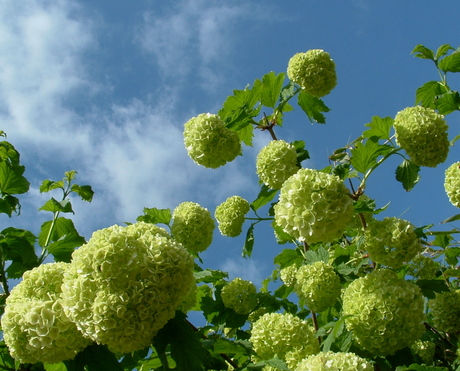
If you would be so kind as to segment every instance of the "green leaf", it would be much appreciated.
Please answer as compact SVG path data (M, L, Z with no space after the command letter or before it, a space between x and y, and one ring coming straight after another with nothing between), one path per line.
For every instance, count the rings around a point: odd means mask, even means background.
M4 213L11 217L13 212L16 211L19 213L20 208L19 199L13 196L9 195L4 195L4 196L0 198L0 213Z
M92 201L93 195L94 197L94 192L91 187L90 185L85 185L81 186L76 184L72 184L71 191L79 195L82 200L88 202Z
M309 119L312 123L315 122L322 124L326 123L325 122L325 117L321 112L329 112L330 110L324 103L321 99L313 96L303 91L301 91L298 96L298 104L307 115Z
M15 365L15 361L10 354L8 348L4 342L4 340L0 341L0 366L1 366L6 370L14 370L16 369Z
M136 220L148 223L156 224L160 223L164 224L169 225L171 220L171 213L170 209L145 208L144 207L143 213L144 211L144 215L138 217Z
M92 371L123 371L123 369L119 363L115 354L108 350L107 346L103 345L92 344L86 347L82 352L78 353L73 360L64 361L68 371L85 371L83 370Z
M66 213L71 213L75 214L72 208L70 200L66 199L61 201L57 201L56 199L52 198L46 202L39 210L48 211L52 212L53 213L61 212Z
M274 258L274 264L279 266L280 269L290 266L294 264L298 264L300 265L303 261L303 260L302 256L298 250L299 249L284 249L283 251Z
M460 219L460 214L456 214L456 215L450 217L442 221L441 224L443 224L455 221Z
M278 190L273 190L268 187L269 186L263 185L262 185L261 189L257 197L250 205L251 209L255 211L256 211L261 207L272 201L276 194L277 194Z
M210 283L214 283L228 277L228 273L217 270L206 269L198 272L194 272L194 276L198 283L199 282Z
M56 261L71 262L71 256L76 247L77 248L80 247L86 242L84 238L77 233L73 232L65 235L64 237L52 243L48 247L48 251L54 256L54 260Z
M411 54L412 54L416 57L424 59L429 59L434 61L435 60L433 51L420 44L419 44L412 50Z
M446 249L450 244L450 243L453 239L453 238L447 231L446 233L438 234L436 236L434 240L432 241L432 245L441 247L444 249Z
M435 99L435 105L440 115L441 114L446 115L457 110L459 110L460 104L460 96L458 92L456 91L449 91L449 92L442 95Z
M45 193L55 189L60 189L64 190L64 182L62 181L58 181L44 180L40 186L39 189L40 193Z
M252 254L252 252L254 244L254 227L255 223L253 223L248 229L246 235L245 243L244 244L242 254L243 257L250 257Z
M424 364L423 365L417 364L411 364L409 367L404 369L406 371L448 371L448 368L442 367L433 366L429 366Z
M377 140L373 138L368 139L364 142L358 142L355 147L351 151L352 156L351 161L352 166L359 172L365 174L369 170L374 167L377 163L377 159L379 156L383 156L389 153L393 148L388 145L383 145L379 144Z
M422 86L416 90L416 94L415 103L420 104L424 107L435 109L436 107L435 102L437 97L448 92L448 88L440 82L436 81L429 81Z
M309 153L305 148L305 142L303 141L295 141L291 143L294 147L296 151L297 155L297 165L300 169L301 165L302 161L303 161L310 158Z
M274 221L271 223L273 230L274 228L275 236L276 240L278 244L282 244L294 242L295 238L286 233L281 226L277 225Z
M430 299L434 299L436 295L436 293L440 293L442 292L449 291L449 287L446 284L444 280L417 280L415 283L418 285L421 290L423 295L427 298Z
M226 363L222 360L218 360L212 357L208 351L203 346L200 341L200 334L194 330L190 324L186 319L186 315L177 310L176 316L172 319L158 332L153 341L155 348L160 355L165 353L169 344L172 357L176 363L176 369L183 371L193 371L205 369L221 369L220 367Z
M458 258L460 254L460 248L458 247L450 247L445 249L445 254L447 263L452 266L456 266L458 262Z
M242 128L237 131L239 138L244 144L248 146L252 146L253 139L254 135L254 126L252 125L246 125L246 126Z
M22 175L25 170L25 166L16 165L12 165L5 161L0 161L0 194L21 194L26 193L29 189L30 184L26 178Z
M274 108L278 102L285 77L285 73L279 73L277 76L273 71L263 76L262 81L262 87L260 100L263 105L267 107Z
M390 131L394 121L391 117L382 118L378 116L373 116L371 122L364 126L371 128L363 132L363 137L367 138L376 137L379 139L387 140L390 139Z
M329 259L329 253L325 248L321 247L317 249L319 250L308 250L305 254L305 260L307 264L311 264L319 261L323 262L328 263Z
M435 59L438 60L442 57L447 54L449 50L454 50L454 49L451 45L447 44L443 44L438 48L436 52Z
M401 182L405 190L409 191L417 184L420 179L419 172L421 167L406 159L404 159L402 163L398 166L395 173L397 181Z
M39 237L38 241L40 246L45 247L46 242L57 241L66 235L72 233L77 233L76 229L72 220L62 217L60 217L55 220L54 228L52 221L47 221L42 224L40 234L39 232ZM48 241L48 236L50 237Z
M44 364L44 367L46 371L68 371L66 366L65 363L61 362L59 363L55 363L51 364L47 363Z
M447 72L460 72L460 53L456 52L455 52L450 55L446 57L439 61L438 66L442 71Z

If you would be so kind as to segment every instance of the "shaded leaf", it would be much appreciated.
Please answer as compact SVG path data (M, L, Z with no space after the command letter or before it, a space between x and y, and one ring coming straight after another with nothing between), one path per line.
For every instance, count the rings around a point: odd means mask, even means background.
M321 247L316 250L308 250L305 254L305 260L307 264L311 264L319 261L323 262L328 263L329 259L329 253L325 248Z
M252 254L252 252L254 244L254 227L255 223L251 224L247 231L246 236L245 242L243 247L242 256L245 257L250 257Z
M92 371L123 371L123 369L114 353L108 350L107 346L103 345L92 344L86 347L82 352L78 353L73 360L64 361L68 371L85 371L83 370Z
M61 201L57 201L56 199L52 198L46 202L39 210L48 211L55 213L59 212L68 213L72 213L74 214L70 200L66 199Z
M55 189L60 189L64 190L64 185L63 181L58 181L44 180L40 186L39 189L40 193L45 193Z
M418 285L421 290L423 295L427 298L430 299L434 299L436 295L436 293L440 293L442 292L449 291L449 287L446 284L444 280L417 280L415 283Z
M81 185L73 184L71 188L71 191L79 195L82 200L88 202L92 201L92 199L94 195L94 191L92 190L91 186L87 185L79 186Z
M5 161L0 161L0 194L21 194L26 193L29 189L30 184L26 178L22 175L25 170L25 166L16 165L12 165Z
M439 113L445 115L455 111L459 109L460 105L460 96L458 92L456 91L448 91L450 92L444 94L440 96L435 99L435 105Z
M303 161L310 158L309 153L305 148L305 142L303 141L295 141L291 143L294 147L296 151L297 155L297 165L300 169L301 165L302 161Z
M404 159L402 163L398 166L395 173L397 181L401 182L405 190L409 191L417 184L420 179L419 172L421 167L406 159Z
M274 258L274 264L279 266L280 269L290 266L294 264L300 264L303 262L303 258L299 251L296 249L284 249L283 251Z
M275 196L278 191L279 190L274 190L265 185L266 184L262 185L261 189L257 197L250 205L251 209L255 211L256 211L261 207L265 205L271 201Z
M324 103L321 99L313 96L303 91L301 91L298 96L298 104L307 115L309 119L312 123L315 122L322 124L326 123L325 122L325 117L321 112L329 112L330 110Z
M54 256L54 260L56 261L71 262L71 256L76 247L77 248L80 247L86 242L84 238L77 233L73 232L65 235L64 237L52 243L48 247L48 251Z
M54 227L52 221L47 221L42 224L41 229L38 240L40 246L45 247L46 242L57 241L66 235L72 233L78 234L76 229L72 220L62 217L55 219Z

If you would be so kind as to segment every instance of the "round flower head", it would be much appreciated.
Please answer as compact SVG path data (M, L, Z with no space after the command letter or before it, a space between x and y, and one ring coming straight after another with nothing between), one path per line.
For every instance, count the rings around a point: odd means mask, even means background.
M236 278L223 287L221 293L221 297L224 304L227 308L233 309L236 313L243 314L247 314L257 305L256 290L257 292L255 285L251 282L240 278Z
M173 216L173 223L171 227L171 233L175 240L179 242L191 252L196 253L202 252L208 248L212 241L215 224L209 211L196 203L190 202L183 202L174 209Z
M349 195L349 191L337 176L328 174L312 169L301 169L284 182L280 192L279 201L274 207L276 224L292 237L310 244L320 242L331 242L341 236L347 224L353 215L353 202Z
M403 111L398 112L394 120L394 126L397 143L403 148L414 163L420 166L435 167L446 160L449 150L449 144L447 132L448 126L444 120L444 116L437 113L432 109L419 106L405 108Z
M63 310L61 296L61 287L64 271L68 268L68 263L54 263L44 264L25 273L21 282L13 288L9 297L7 298L5 312L2 318L2 327L4 339L13 357L22 363L35 363L39 362L56 363L74 358L76 354L92 342L84 338L75 325L67 316Z
M235 237L240 235L242 231L242 227L245 220L245 216L248 212L250 210L250 206L248 201L239 196L232 196L228 198L224 202L217 206L216 210L214 215L218 222L218 227L222 235L230 237Z
M295 291L300 299L304 301L308 308L314 312L321 312L334 305L341 292L341 288L340 279L331 266L321 261L319 261L312 264L301 266L297 272L296 277Z
M316 97L322 97L330 93L330 91L337 85L337 77L335 68L335 64L328 53L319 49L313 49L303 53L296 53L289 61L287 71L288 78L295 83L299 85L308 93Z
M273 140L259 152L256 162L256 172L264 184L273 189L279 189L286 179L297 172L299 168L297 165L297 153L294 146L282 140Z
M431 279L435 279L437 271L440 269L440 263L432 258L421 254L417 254L411 261L408 265L407 270L407 274L417 279L427 280Z
M292 264L280 270L280 277L282 281L286 286L290 287L295 285L296 283L296 276L299 269L296 264Z
M319 343L312 328L308 323L289 313L267 313L261 317L253 324L250 341L258 358L262 360L267 360L277 356L286 361L286 356L295 353L300 357L300 359L319 352ZM292 368L292 363L296 363L291 361L288 367Z
M352 282L343 292L343 316L350 316L345 319L346 328L352 332L354 338L360 346L375 355L383 356L390 355L401 349L411 345L420 338L424 331L424 301L419 287L413 283L398 277L395 272L385 269L379 269Z
M149 345L153 337L175 314L177 308L187 296L195 283L193 275L193 258L180 244L167 235L165 230L152 224L139 222L126 227L114 226L94 232L89 242L73 253L73 259L65 275L62 287L63 306L66 313L85 335L98 343L107 345L111 351L118 353L127 353L142 349Z
M224 122L216 115L208 113L203 113L189 120L184 126L184 143L189 155L194 162L208 168L217 168L225 164L234 160L241 152L241 142L237 133L225 127Z
M445 177L444 186L445 190L450 202L456 207L460 207L460 162L457 162L448 167L445 173Z
M414 228L408 221L394 217L387 217L382 220L372 220L369 224L365 232L364 247L368 252L371 259L375 262L393 268L399 268L405 262L409 261L422 251L423 247L415 232Z
M434 355L435 357L436 346L433 342L429 341L426 341L418 340L411 346L411 350L418 356L422 359L423 363L427 365L431 365L433 361Z
M368 361L352 353L340 352L335 353L331 351L328 351L309 356L305 359L299 362L295 371L306 371L304 370L313 371L359 371L374 370L373 365Z
M437 329L445 332L452 333L460 331L460 290L456 290L458 291L437 293L435 298L429 301L429 307L431 311L434 325Z

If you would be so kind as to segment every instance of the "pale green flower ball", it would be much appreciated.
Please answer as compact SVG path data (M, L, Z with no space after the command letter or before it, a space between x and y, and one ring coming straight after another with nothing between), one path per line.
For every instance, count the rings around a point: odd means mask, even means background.
M233 309L236 313L243 314L248 314L257 304L257 300L256 296L257 290L254 284L250 281L244 280L240 278L236 278L224 286L221 292L221 297L224 304L227 308Z
M407 270L407 274L417 279L427 280L431 279L435 279L436 273L440 268L440 263L432 258L421 254L417 254L411 261L408 265Z
M419 287L415 284L398 277L396 273L388 269L375 270L369 274L354 281L343 291L343 316L350 316L345 319L346 328L353 333L353 337L360 346L375 355L383 356L390 355L401 349L411 345L420 338L424 331L424 301Z
M189 155L195 163L208 168L217 168L225 164L234 160L241 152L241 142L237 133L225 127L224 123L217 114L203 113L189 120L184 126L184 143Z
M195 281L193 274L194 260L183 246L170 237L165 230L152 224L139 222L125 227L114 226L94 232L89 242L73 253L73 259L64 277L62 288L63 306L66 313L83 333L87 337L98 343L107 345L111 351L118 353L127 353L142 349L150 345L152 337L175 315L176 310L193 288Z
M456 207L460 207L460 162L456 162L447 168L445 172L445 177L444 186L445 190L450 202Z
M334 305L341 293L341 285L339 276L335 272L332 266L321 261L320 261L307 265L301 266L297 272L296 277L295 291L300 299L304 301L308 308L314 312L321 312Z
M304 241L310 244L318 242L331 242L341 236L353 214L353 202L347 189L339 177L311 169L301 169L285 181L281 189L278 203L274 206L275 216L275 223L287 233L300 241Z
M61 295L61 287L64 272L68 269L68 263L60 262L45 264L24 273L22 281L12 289L10 296L6 300L5 312L2 318L2 327L4 340L13 358L23 363L35 363L39 362L56 363L74 358L76 354L92 342L89 339L85 339L74 323L68 318L63 309Z
M313 329L308 323L289 313L267 313L261 317L253 324L250 341L258 358L262 360L267 360L277 356L285 361L287 353L292 352L301 353L303 357L319 352L319 343L316 337Z
M183 202L175 208L172 218L174 219L171 228L171 233L174 239L182 244L185 248L194 253L198 253L206 250L212 242L215 225L210 213L207 209L194 202Z
M235 195L228 198L224 202L217 206L214 215L218 223L218 228L222 235L230 237L236 237L241 234L243 225L245 220L245 215L249 212L250 208L249 202L243 198Z
M282 140L273 140L259 152L256 162L256 172L263 183L273 189L280 189L284 181L299 170L297 163L297 153L293 145Z
M364 247L368 252L371 259L375 262L393 268L399 268L405 262L409 261L422 251L423 247L415 232L415 230L411 223L405 220L394 217L386 217L382 220L372 220L369 224L365 232Z
M435 167L446 160L449 150L450 145L447 132L448 126L444 120L444 116L437 113L433 109L420 106L416 106L406 108L402 111L398 112L394 120L394 127L397 142L406 152L414 163L420 166Z
M412 351L421 358L424 363L428 365L431 365L435 356L436 346L433 342L429 341L427 341L417 340L411 347Z
M295 285L296 283L296 276L299 269L296 265L297 264L293 264L280 270L280 277L282 281L286 286L290 287Z
M434 325L437 329L448 333L452 333L460 331L460 290L456 291L437 293L435 298L430 300L428 304L431 311Z
M320 49L313 49L303 53L296 53L289 61L287 71L288 78L292 81L297 84L308 93L316 97L322 97L330 93L331 90L334 89L337 84L337 78L335 64L328 53Z
M299 362L295 371L359 371L374 370L372 363L350 352L339 352L335 353L331 351L326 352L322 352L315 355L312 355L305 359Z

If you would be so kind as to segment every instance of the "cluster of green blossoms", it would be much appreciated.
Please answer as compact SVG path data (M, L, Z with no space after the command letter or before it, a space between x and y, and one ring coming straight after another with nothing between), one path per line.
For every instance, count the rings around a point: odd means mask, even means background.
M218 228L222 235L230 237L236 237L240 235L242 231L242 227L245 220L245 216L250 209L249 202L243 198L235 195L228 198L224 202L217 206L214 215L218 223Z
M13 288L6 302L5 312L2 318L2 327L4 339L13 357L22 363L33 363L40 362L55 363L74 358L76 354L90 344L91 340L85 339L74 323L68 318L63 309L61 296L62 290L63 276L68 267L68 263L54 263L44 264L25 273L21 282Z
M456 162L448 167L445 173L445 177L444 186L445 190L450 202L456 207L460 207L460 162Z
M433 363L433 359L435 355L436 347L436 346L433 342L429 341L426 341L418 340L411 346L411 351L412 349L413 353L420 357L425 364L430 365Z
M273 189L280 189L284 181L299 170L297 163L297 153L295 148L293 145L282 140L273 140L259 152L256 162L256 172L263 183Z
M347 316L345 322L347 329L352 332L354 338L360 346L373 354L382 356L391 355L401 349L411 345L420 338L424 331L424 301L419 287L413 283L398 277L396 273L388 269L378 269L365 276L354 281L343 291L343 315Z
M374 370L373 365L368 361L354 354L355 353L339 352L335 353L331 351L323 352L308 357L300 362L299 363L295 371L306 371L304 370L313 371L359 371Z
M225 127L224 123L217 114L203 113L191 119L184 124L184 143L189 155L195 163L208 168L217 168L224 165L228 162L233 161L241 152L241 142L237 133Z
M454 333L460 331L460 290L456 291L437 293L435 298L429 301L433 322L437 329L449 333Z
M341 285L339 276L335 272L333 267L321 261L319 261L308 265L304 265L299 268L296 274L296 282L294 288L295 291L301 300L304 301L309 309L314 312L321 312L334 305L341 292Z
M417 254L410 262L407 267L407 274L415 278L416 279L420 279L424 280L433 279L436 277L436 273L440 268L440 263L432 258L421 254Z
M449 150L450 145L447 132L448 126L444 120L444 116L439 114L432 109L418 106L408 107L403 110L398 112L394 120L394 127L397 142L407 153L413 162L420 166L435 167L446 160Z
M311 169L301 169L284 182L280 192L279 201L274 207L276 224L292 237L310 244L320 242L330 242L340 237L353 215L353 202L347 189L339 177Z
M292 264L280 270L280 277L282 281L286 286L291 287L295 285L296 281L296 277L298 269L299 269L296 264Z
M171 233L174 239L180 243L192 253L198 253L207 249L212 242L215 225L210 213L207 209L194 202L183 202L175 208L172 218L173 218L173 223L171 227Z
M257 304L257 299L256 294L257 290L254 284L250 281L244 280L240 278L236 278L223 287L221 293L221 297L224 304L227 308L233 309L236 313L243 314L247 314L253 310Z
M335 64L328 53L320 49L313 49L303 53L296 53L288 62L287 74L289 79L298 85L308 93L316 97L322 97L330 93L331 90L334 89L337 84L337 78Z
M152 337L175 315L176 308L187 298L195 283L193 272L194 263L191 255L163 229L152 224L140 222L124 227L114 226L94 232L90 240L72 254L73 260L65 274L62 289L62 304L67 315L85 336L100 344L106 344L112 352L127 353L142 349L150 345Z
M312 328L308 323L289 313L267 313L254 322L250 339L258 359L263 360L271 359L277 356L285 361L290 369L294 369L300 361L308 356L319 352L319 343Z
M420 242L411 223L405 220L394 217L386 217L380 221L375 219L370 222L365 232L364 248L368 251L370 258L375 262L393 268L399 268L405 262L409 261L422 251L423 247Z

